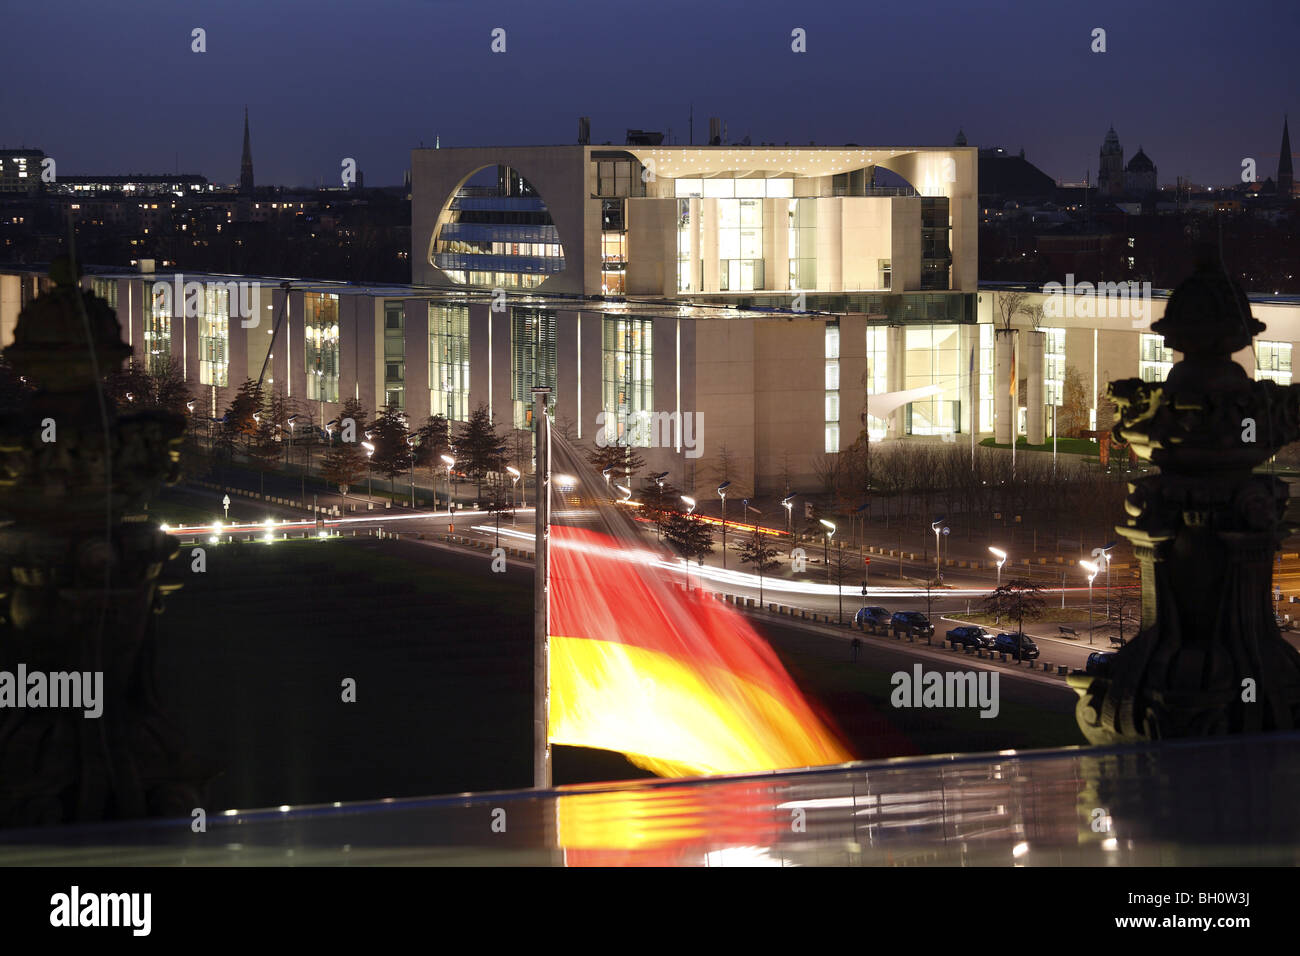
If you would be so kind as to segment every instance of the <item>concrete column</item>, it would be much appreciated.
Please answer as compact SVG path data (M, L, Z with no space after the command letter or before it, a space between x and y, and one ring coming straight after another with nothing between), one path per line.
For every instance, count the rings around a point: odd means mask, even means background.
M701 288L696 291L711 292L719 291L718 226L718 204L716 199L705 199L700 202L700 255L703 261L703 274L701 278Z
M1042 445L1045 439L1044 420L1044 365L1045 333L1038 331L1025 332L1021 355L1023 366L1017 374L1027 379L1027 439L1030 445Z
M994 347L994 379L995 443L1000 444L1010 444L1015 424L1015 404L1010 393L1011 369L1015 345L1015 331L998 328L995 332Z
M887 391L892 392L900 391L906 388L906 329L901 326L889 326L887 333L887 349L888 353L887 372ZM905 434L906 406L901 406L887 417L887 438L899 438Z

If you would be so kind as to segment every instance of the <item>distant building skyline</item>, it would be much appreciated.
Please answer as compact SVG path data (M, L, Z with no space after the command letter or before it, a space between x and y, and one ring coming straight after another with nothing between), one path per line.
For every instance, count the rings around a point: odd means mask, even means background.
M1098 139L1110 125L1156 160L1163 179L1223 185L1238 181L1246 157L1269 177L1278 168L1278 119L1292 110L1300 72L1287 29L1225 30L1242 12L1224 0L1186 0L1176 15L1112 0L1077 7L1020 2L994 10L948 0L933 0L923 11L837 3L793 8L776 0L753 0L742 8L665 0L654 15L609 24L607 7L580 0L554 8L506 0L490 8L416 0L385 0L341 19L304 0L268 4L242 0L197 8L156 3L123 9L52 1L8 10L0 48L11 80L0 91L0 144L39 146L69 175L189 171L222 183L237 184L241 158L237 116L247 103L260 183L340 185L340 163L352 157L372 184L399 184L418 146L573 145L577 116L591 117L590 145L622 145L626 128L663 132L665 145L688 145L693 113L696 145L705 141L708 116L721 117L731 142L845 145L858 142L948 145L960 127L972 144L1020 149L1052 177L1075 182L1096 169ZM1106 52L1092 52L1095 28L1106 29ZM791 49L794 28L806 32L805 53ZM194 51L191 33L205 30L205 50ZM493 53L492 30L505 31Z

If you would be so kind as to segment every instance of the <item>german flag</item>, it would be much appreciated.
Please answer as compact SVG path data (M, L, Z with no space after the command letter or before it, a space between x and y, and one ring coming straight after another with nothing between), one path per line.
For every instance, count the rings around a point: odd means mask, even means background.
M623 753L639 766L663 776L733 773L833 764L852 759L844 746L810 707L769 646L740 614L713 598L683 591L653 552L620 547L607 535L580 528L553 526L550 530L550 737L552 744L599 748Z

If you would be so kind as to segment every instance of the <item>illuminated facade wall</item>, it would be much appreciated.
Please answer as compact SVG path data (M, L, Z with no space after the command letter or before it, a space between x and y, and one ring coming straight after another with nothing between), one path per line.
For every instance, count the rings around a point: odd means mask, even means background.
M199 356L199 384L223 388L229 385L230 343L230 306L228 289L208 288L204 290L200 312L197 317Z
M468 305L444 305L430 302L429 307L429 348L430 364L429 379L431 415L441 415L451 421L467 421L469 414L470 376L470 332L469 309Z
M551 310L528 308L512 308L510 312L511 320L510 348L511 362L511 395L513 406L513 424L515 428L524 428L530 425L533 401L532 388L550 387L552 400L558 407L559 397L557 382L557 332L556 313Z
M601 318L602 336L602 408L605 414L605 436L616 434L619 442L645 448L649 440L641 413L655 411L654 402L652 320L630 317L607 317Z
M306 397L314 402L339 403L340 341L339 314L339 296L335 294L308 292L304 297L304 342L303 359L306 372Z

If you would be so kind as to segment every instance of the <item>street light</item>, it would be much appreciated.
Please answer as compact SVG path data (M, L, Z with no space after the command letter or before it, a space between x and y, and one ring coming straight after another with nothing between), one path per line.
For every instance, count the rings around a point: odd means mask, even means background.
M692 516L696 506L696 500L692 497L682 494L681 499L687 506L688 510L687 514Z
M824 541L824 557L826 565L828 581L830 581L829 548L829 542L836 530L836 524L825 519L820 519L820 522L826 530ZM837 578L837 592L839 603L839 623L843 624L842 582Z
M629 487L619 484L614 486L624 495L623 501L627 502L631 500L633 492Z
M721 506L722 534L722 567L726 569L726 491L731 486L731 481L725 481L718 486L717 491L721 498L722 502Z
M792 521L792 514L793 500L797 495L793 493L788 495L782 500L781 504L787 511L787 531L793 542Z
M1089 574L1088 580L1089 586L1089 644L1093 645L1093 582L1100 570L1099 566L1093 562L1080 560L1079 563Z
M948 535L950 529L942 524L945 518L941 517L931 524L936 537L936 581L941 581L942 576L941 567L940 534Z
M824 536L824 559L826 564L828 583L830 580L829 555L829 541L833 536L836 530L836 525L826 519L820 519L820 523L827 529Z
M455 464L455 460L451 455L443 454L439 457L445 463L447 470L448 503L449 515L452 515L452 471Z
M1007 561L1007 553L999 548L989 546L988 550L998 559L997 564L997 582L996 587L1000 590L1000 578L1002 566ZM1000 598L998 604L999 610L995 617L995 624L1000 624Z
M521 472L516 468L512 466L507 466L506 470L512 477L512 506L517 507L517 483L521 476Z
M1106 589L1106 611L1108 621L1110 613L1109 603L1111 588L1111 577L1110 573L1111 557L1111 552L1117 544L1113 541L1107 545L1093 550L1093 556L1099 556L1105 560L1105 565L1107 574Z
M406 440L410 451L410 471L411 493L411 507L414 511L415 505L414 474L415 455L414 452L416 441L416 436L408 435Z
M291 436L290 443L286 447L286 468L289 464L289 459L290 447L293 443L295 430L298 417L296 414L288 417L287 422L291 430Z
M669 474L666 470L665 472L655 473L649 477L656 483L660 493L656 500L657 509L662 509L663 504L662 497L662 492L664 481ZM661 523L663 516L662 510L656 510L655 517L656 537L657 541L661 539Z
M987 549L998 559L997 566L997 587L1000 587L1000 576L1002 567L1007 559L1007 553L1000 549L991 546Z
M610 485L610 476L614 466L610 466L603 469L601 473L605 479L608 489Z
M375 450L374 445L369 442L362 442L360 446L365 450L367 458L367 477L368 501L372 501L371 470L371 458Z

